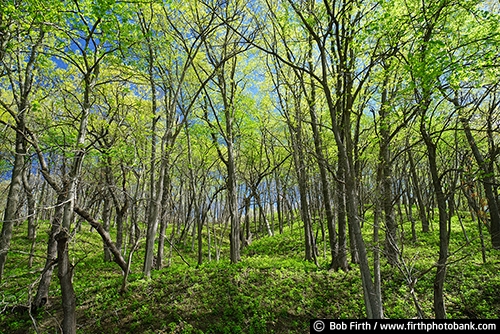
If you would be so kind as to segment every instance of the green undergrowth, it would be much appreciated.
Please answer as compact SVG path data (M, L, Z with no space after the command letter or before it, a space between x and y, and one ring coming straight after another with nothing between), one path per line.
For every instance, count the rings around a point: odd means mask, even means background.
M143 253L140 249L134 256L127 292L120 292L122 281L121 271L115 263L104 261L102 244L99 236L88 228L83 228L76 234L70 250L70 256L75 269L74 286L77 297L78 333L309 333L309 318L365 318L365 314L359 266L351 263L351 271L328 271L329 255L319 252L318 265L303 260L303 241L302 230L297 222L293 230L287 229L280 235L260 237L243 250L241 262L231 265L227 259L227 249L222 249L221 261L206 261L200 266L196 266L196 252L190 248L190 242L177 245L184 259L172 251L170 266L152 272L151 280L144 279L141 273ZM486 263L483 263L477 228L473 225L466 227L466 234L458 223L454 223L451 235L449 264L445 288L445 302L449 318L498 318L500 314L500 255L498 251L486 250ZM47 233L39 232L32 267L28 269L28 252L31 242L25 238L22 226L14 237L4 280L0 287L0 333L61 333L59 325L62 319L60 295L57 276L53 276L49 304L38 314L29 314L27 306L34 295L37 281L44 262ZM437 229L425 234L419 233L416 241L410 241L410 226L404 225L404 243L400 267L391 267L382 258L381 265L382 290L385 316L389 318L415 318L417 304L426 318L433 318L433 283L435 272L433 265L437 259L439 235ZM372 264L371 228L365 224L365 239ZM319 239L318 251L324 247Z

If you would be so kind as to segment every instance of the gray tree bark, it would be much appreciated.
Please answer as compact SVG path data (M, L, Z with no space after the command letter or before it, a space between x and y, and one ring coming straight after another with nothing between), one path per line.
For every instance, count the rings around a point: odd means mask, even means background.
M56 236L55 238L57 242L58 266L58 276L61 288L63 312L64 315L62 324L63 334L76 334L76 299L72 281L73 272L73 268L70 262L68 252L68 244L70 237L66 229L62 229Z

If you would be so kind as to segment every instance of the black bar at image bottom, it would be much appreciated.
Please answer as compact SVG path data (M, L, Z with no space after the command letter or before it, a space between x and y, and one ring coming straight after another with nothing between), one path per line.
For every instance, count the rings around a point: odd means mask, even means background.
M444 320L434 319L381 319L377 320L351 319L312 319L310 322L310 333L330 333L346 331L350 332L357 331L361 332L370 331L407 331L424 332L447 331L465 331L490 332L500 330L500 319L448 319Z

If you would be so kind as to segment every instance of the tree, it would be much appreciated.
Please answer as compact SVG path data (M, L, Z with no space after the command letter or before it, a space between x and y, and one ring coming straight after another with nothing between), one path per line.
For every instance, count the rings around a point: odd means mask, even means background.
M431 177L434 195L438 206L440 243L439 248L439 258L436 265L437 269L434 284L434 309L436 318L446 318L446 314L444 302L444 286L447 265L449 242L449 232L448 228L449 216L446 196L443 183L443 177L447 172L440 173L438 159L438 144L449 121L447 115L440 119L434 115L440 104L435 101L434 95L439 84L439 78L446 69L448 63L439 48L444 44L439 33L445 19L454 10L449 1L443 0L436 4L424 3L420 4L412 3L406 8L409 22L415 19L411 17L416 9L421 13L420 19L422 23L413 27L418 43L414 45L416 49L410 50L406 58L413 82L414 100L418 117L419 131L426 148L429 169ZM440 126L433 125L439 119Z
M354 1L334 5L339 7L331 7L327 3L321 12L317 10L313 12L305 10L295 3L289 0L291 6L305 29L314 41L318 54L319 74L311 73L323 91L330 115L331 127L338 151L338 163L342 173L340 180L345 186L345 197L348 219L348 226L353 235L359 259L364 292L366 310L368 318L382 318L381 296L375 293L364 242L361 231L360 220L358 209L359 202L353 156L353 145L351 129L351 118L355 102L362 87L369 75L375 59L372 58L364 69L358 70L360 74L355 74L356 54L357 49L354 32L366 23L363 19L368 11L372 9L370 5L362 5ZM327 19L321 29L315 26L323 22L314 14L319 12L326 15ZM373 55L376 49L369 50ZM330 44L334 47L331 53ZM330 77L334 78L332 83Z
M93 105L92 96L99 79L99 70L104 58L119 49L114 45L118 19L113 15L111 4L101 3L95 6L88 3L73 2L69 4L73 10L66 12L66 16L62 17L58 27L59 31L54 33L55 42L50 51L62 63L74 69L81 80L81 87L70 94L81 108L79 115L75 118L76 128L74 132L71 161L69 171L62 179L60 185L45 171L44 176L58 194L57 215L53 221L51 236L57 243L57 249L49 243L45 273L45 277L39 285L36 299L34 304L35 308L40 307L47 298L51 269L55 256L54 252L57 251L58 274L61 286L64 316L63 323L63 331L67 333L76 333L75 296L72 283L72 270L68 256L68 245L77 197L78 184L80 180L83 162L87 152L86 145L89 119ZM43 153L38 145L38 152L39 160L43 159Z
M238 199L237 152L235 146L237 137L238 115L244 107L239 96L245 86L245 78L239 73L240 55L247 51L250 45L228 25L223 25L213 39L204 39L203 44L207 61L214 76L210 82L219 96L214 98L209 94L208 87L204 88L205 111L204 119L212 130L211 135L220 159L224 163L226 170L227 209L229 213L231 227L230 232L230 258L232 263L240 262L241 242L241 228ZM238 2L218 7L212 4L205 4L223 22L233 22L237 29L248 29L243 4ZM217 137L221 135L222 143L222 148ZM220 116L217 110L223 110Z
M2 279L5 263L11 240L13 227L19 218L17 211L20 202L26 165L27 147L25 139L25 129L31 107L33 92L36 88L35 77L47 29L43 23L42 13L43 9L20 3L2 7L0 14L2 20L0 25L1 39L0 50L1 72L6 78L0 77L3 81L2 86L11 87L11 101L0 100L0 105L4 111L8 112L14 123L15 137L14 159L11 178L0 238L0 283Z
M289 130L290 143L298 185L298 189L300 198L300 215L304 227L305 261L314 261L317 266L317 252L312 227L312 223L310 205L308 197L308 190L309 186L307 181L308 177L306 167L306 158L305 154L306 148L306 142L303 118L302 106L304 101L303 96L303 90L298 82L302 79L300 73L294 72L290 68L286 69L278 68L276 76L275 83L279 97L280 108ZM291 80L285 79L290 76ZM289 75L290 71L293 75Z
M495 143L493 125L496 121L496 110L499 103L497 99L498 87L498 55L496 50L499 44L498 33L499 29L498 14L493 9L489 11L487 5L483 8L474 6L475 2L468 5L470 14L455 13L461 17L454 20L455 24L456 34L454 48L447 50L447 56L454 61L450 66L449 74L440 79L440 92L454 107L459 119L466 138L479 169L479 178L484 188L489 215L491 243L494 249L500 249L500 207L494 162L498 155L498 149ZM488 144L483 153L478 143L481 139L474 130L476 117L480 117L479 128L483 125L486 135L484 139ZM480 20L480 25L475 21Z
M139 21L142 27L142 34L147 37L147 49L148 79L151 86L153 118L151 161L151 171L156 167L156 122L163 121L163 134L160 139L160 160L158 177L151 176L150 183L150 205L148 209L148 218L146 238L146 251L143 272L149 278L153 264L154 246L159 220L163 218L163 212L168 209L164 206L169 200L168 188L174 144L184 125L198 96L207 82L206 78L201 79L201 84L197 89L189 90L186 87L195 60L204 40L214 31L213 21L215 16L211 13L203 14L196 8L187 3L186 6L177 8L161 7L151 4L149 15L155 25L151 26L143 13L139 11ZM159 253L159 265L161 268L164 234L160 232ZM160 52L165 43L172 45L171 52ZM164 97L161 106L157 106L157 91ZM157 114L156 108L163 107L164 115ZM178 26L179 21L186 22L185 27ZM160 39L152 40L156 33ZM165 231L166 225L161 225L161 230ZM184 56L179 58L176 52Z

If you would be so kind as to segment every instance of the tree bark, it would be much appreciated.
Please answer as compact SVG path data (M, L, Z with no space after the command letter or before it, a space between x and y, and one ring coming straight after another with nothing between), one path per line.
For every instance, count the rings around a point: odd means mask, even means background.
M500 211L498 205L497 197L495 194L494 185L496 184L493 166L492 157L489 158L490 162L488 162L480 151L472 134L468 119L464 117L460 117L467 140L477 163L483 174L481 178L481 182L483 185L488 205L488 210L490 214L490 235L493 249L500 249Z
M143 273L146 278L151 278L151 271L153 267L154 251L155 240L157 233L159 218L161 210L162 197L164 192L163 187L164 183L163 180L165 176L165 167L163 161L160 167L160 176L157 181L155 199L151 201L151 205L149 210L147 226L146 239L146 249L143 269Z
M425 205L420 187L418 177L416 170L417 170L413 156L413 153L410 148L408 151L408 160L410 164L410 171L413 187L417 201L418 207L419 217L421 221L422 228L422 232L426 233L429 232L429 223L427 217L427 213L425 207Z
M310 96L308 100L309 108L309 112L311 119L311 127L313 134L315 152L319 168L321 185L322 201L324 207L328 232L331 257L330 269L334 269L337 265L336 262L336 258L338 255L337 235L335 225L334 215L331 202L330 185L327 176L327 169L325 165L327 163L323 153L323 146L320 132L318 126L319 122L315 106L316 102L316 91L314 82L311 82ZM312 71L313 68L312 61L307 64ZM312 40L310 38L309 45L312 50ZM309 58L312 58L311 49L309 52ZM307 93L304 85L304 93Z
M62 204L65 198L65 194L61 193L58 196L57 202L51 224L51 229L47 245L47 253L44 267L34 300L31 306L33 312L35 312L49 302L49 289L52 277L54 265L57 263L57 248L56 235L60 230L63 212L63 208Z
M3 69L8 76L13 88L19 87L19 91L14 94L19 98L15 99L17 111L12 110L2 99L0 105L15 119L15 134L14 161L11 179L2 226L0 238L0 283L2 280L7 254L9 250L12 237L12 231L14 224L19 217L17 212L20 201L24 170L25 166L26 148L25 144L26 128L25 117L30 109L30 101L33 85L34 72L38 58L38 51L42 44L45 34L45 30L39 27L39 33L27 56L22 61L27 60L25 67L19 63L12 64L18 69L15 70L8 68ZM2 44L1 57L4 58L3 48L6 47L8 38L13 37L7 32L2 34L1 40ZM17 56L17 62L22 57ZM23 73L16 73L20 70Z
M428 156L429 165L434 191L439 213L439 257L436 265L437 267L436 275L434 281L434 303L435 319L446 319L446 313L444 299L444 284L446 276L449 243L448 220L448 215L447 211L446 198L442 188L441 179L438 173L436 146L425 127L425 117L422 116L420 128L420 131L426 145Z
M390 151L390 143L391 137L389 129L390 124L387 118L387 110L388 106L387 95L387 77L384 81L381 99L381 107L379 112L380 120L379 132L380 134L379 151L380 177L377 183L381 185L380 193L381 197L381 202L384 212L385 229L386 233L385 244L385 255L390 265L397 265L399 260L399 249L398 245L399 241L397 235L397 225L395 219L393 203L393 190L392 173Z
M24 170L25 149L24 148L24 136L22 133L23 124L18 124L18 130L16 134L15 155L11 178L4 216L1 233L0 246L0 283L2 280L6 261L12 237L13 227L18 218L18 207L20 200L22 185L22 181Z
M61 288L63 313L64 315L62 325L63 334L76 334L76 305L75 294L72 281L73 272L73 268L69 260L68 251L68 243L70 237L66 229L62 229L56 236L55 238L57 242L58 266L58 276Z
M127 263L123 258L119 249L115 245L112 240L109 234L100 223L93 218L87 211L76 206L75 205L74 210L75 214L76 213L86 220L92 227L96 229L103 241L114 257L114 261L118 264L124 273L127 271Z
M102 225L104 230L109 234L110 230L111 220L111 200L107 192L112 190L108 186L104 191L104 195L102 213L102 220L103 224ZM104 242L104 261L108 262L111 261L111 254L107 245Z
M336 187L336 194L337 204L336 208L337 212L338 240L338 243L336 251L336 256L332 260L331 268L336 271L340 269L346 271L351 270L347 258L347 220L346 211L345 188L345 183L341 182L344 178L343 166L340 164L338 164L336 177L338 181Z
M227 169L227 178L228 202L231 226L230 235L230 259L232 263L238 263L241 257L240 253L241 249L240 230L240 219L238 209L237 184L236 175L236 169L234 152L231 116L230 119L226 119L227 124L226 129L229 133L227 133L227 152L228 156L226 165Z

